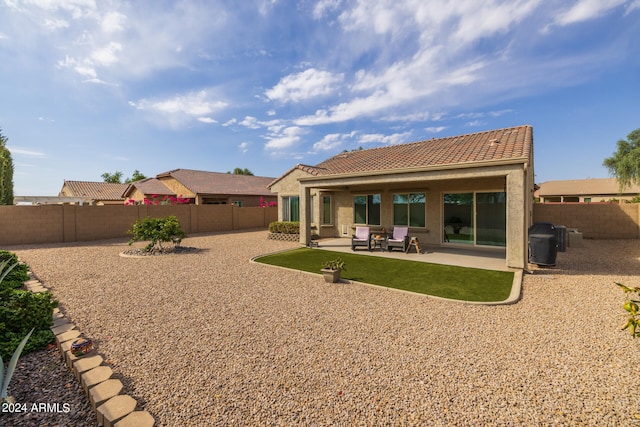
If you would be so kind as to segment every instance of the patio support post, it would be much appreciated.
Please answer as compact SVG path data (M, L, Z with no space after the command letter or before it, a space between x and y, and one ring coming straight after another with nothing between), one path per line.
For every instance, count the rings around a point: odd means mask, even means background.
M528 226L527 228L528 208L526 197L527 188L524 171L521 169L508 173L506 178L507 198L507 211L506 226L507 230L506 253L507 267L522 269L526 267L528 247L527 240Z
M306 246L308 245L311 240L311 219L310 196L310 187L300 184L299 200L300 212L300 244Z

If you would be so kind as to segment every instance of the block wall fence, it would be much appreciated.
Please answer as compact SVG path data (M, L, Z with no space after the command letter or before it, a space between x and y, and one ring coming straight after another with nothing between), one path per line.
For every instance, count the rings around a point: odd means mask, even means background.
M640 204L616 204L582 203L538 203L533 205L533 222L550 222L556 225L563 225L569 228L574 228L583 234L583 238L594 239L640 239Z
M39 206L0 206L0 247L10 245L77 242L126 237L131 237L127 233L138 218L171 216L176 216L187 235L201 233L267 228L270 222L277 221L277 207L237 207L233 205L157 205L111 206L45 205Z
M277 220L277 207L237 207L233 205L187 205L157 206L153 205L121 206L42 205L38 206L0 206L0 247L11 245L74 242L129 237L127 232L139 218L175 215L187 234L267 228L269 223ZM564 204L542 203L533 205L533 222L551 222L551 223L577 229L588 239L640 239L640 204Z

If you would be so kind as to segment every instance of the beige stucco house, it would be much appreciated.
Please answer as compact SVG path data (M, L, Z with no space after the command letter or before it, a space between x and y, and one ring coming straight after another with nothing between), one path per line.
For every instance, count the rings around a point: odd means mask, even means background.
M507 267L525 268L528 260L527 231L531 223L534 185L533 156L533 131L531 125L428 140L379 148L340 153L314 166L296 165L269 185L271 191L278 194L279 221L300 221L300 244L309 244L313 233L323 237L351 237L357 225L368 225L374 232L384 228L390 232L394 226L409 226L409 233L425 244L464 248L501 248L505 251Z
M79 181L65 180L58 196L63 199L74 198L83 199L83 203L78 204L103 205L122 205L124 201L123 195L123 191L127 188L127 184L86 181Z
M256 207L260 205L261 200L267 203L276 202L276 197L267 189L267 185L272 182L274 178L249 175L242 175L185 169L177 169L158 174L155 178L150 178L132 183L126 189L123 194L126 199L140 202L147 198L152 198L154 194L161 199L165 196L187 199L194 204L233 204L240 207Z

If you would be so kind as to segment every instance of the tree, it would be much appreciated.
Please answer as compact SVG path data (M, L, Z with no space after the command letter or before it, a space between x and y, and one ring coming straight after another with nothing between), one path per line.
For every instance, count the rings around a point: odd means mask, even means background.
M14 170L12 157L10 152L6 146L8 139L3 135L0 128L0 205L13 205L14 200L13 185L13 172Z
M131 178L127 178L125 181L125 183L131 183L137 181L148 178L143 174L138 171L140 170L134 170L133 174L132 174Z
M105 182L110 183L122 183L123 172L119 171L114 172L116 173L111 174L107 172L103 173L101 176ZM146 178L147 177L138 171L140 170L135 170L130 178L125 178L124 183L130 183Z
M629 133L626 140L618 140L617 145L618 149L612 156L604 160L603 165L609 169L610 174L616 177L619 185L620 191L634 183L640 184L640 128Z
M114 172L116 173L110 174L107 172L103 173L101 176L106 183L122 183L121 178L122 180L123 173L119 171Z
M246 168L242 169L243 168L236 167L233 171L233 172L228 171L227 173L229 174L240 175L248 175L252 176L254 175L250 170Z

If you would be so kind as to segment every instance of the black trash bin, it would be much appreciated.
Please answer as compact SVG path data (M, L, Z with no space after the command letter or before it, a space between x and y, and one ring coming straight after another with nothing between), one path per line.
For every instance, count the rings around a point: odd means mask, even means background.
M550 223L535 223L528 229L529 239L529 263L536 264L542 266L554 266L556 263L556 259L558 248L558 233L555 226Z

